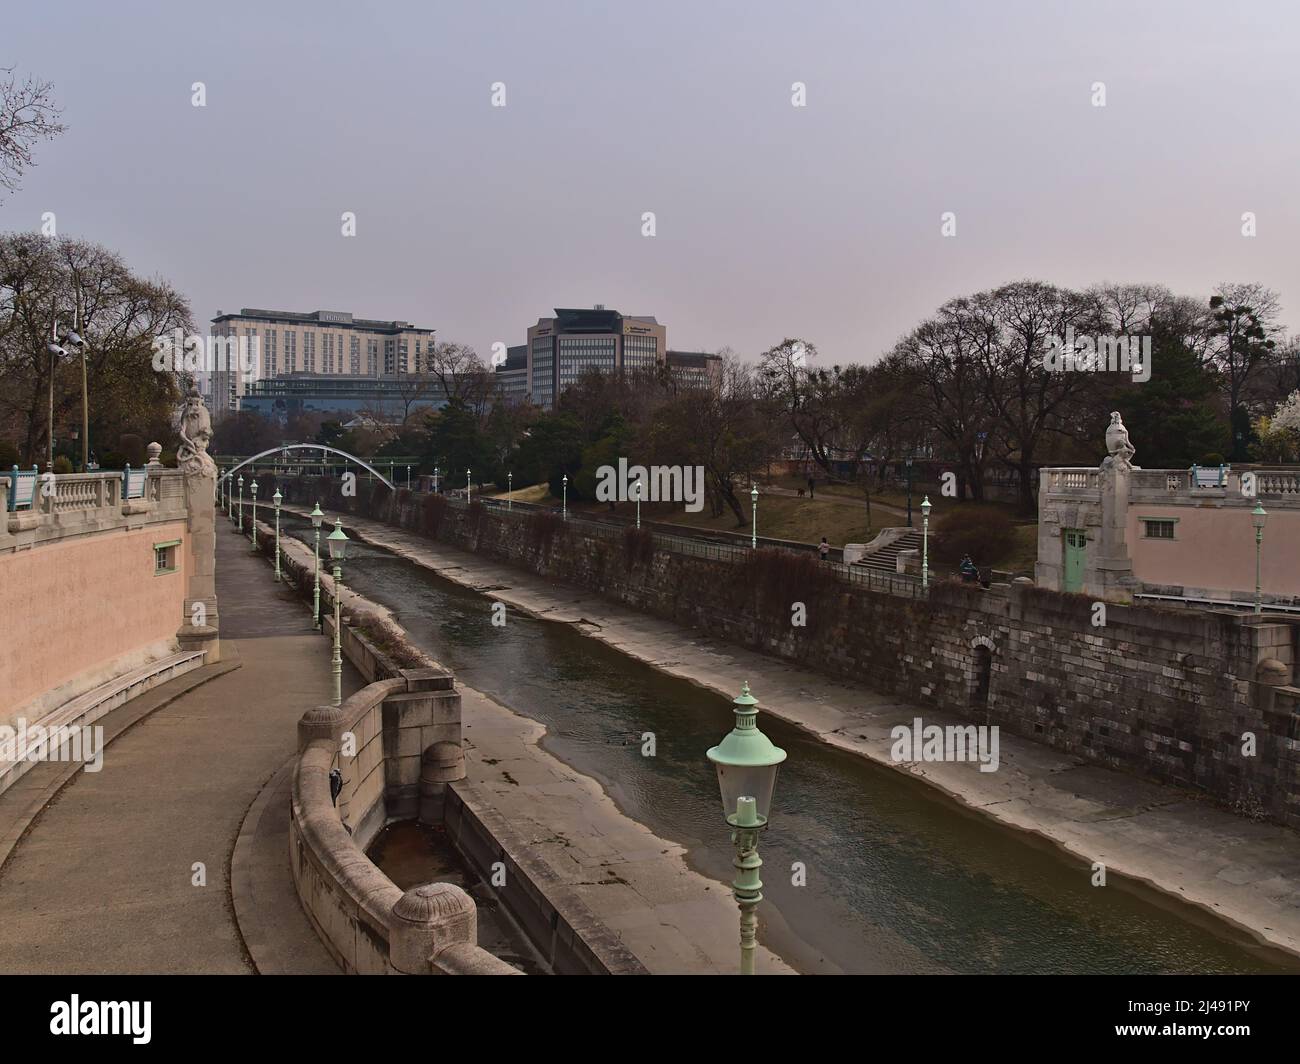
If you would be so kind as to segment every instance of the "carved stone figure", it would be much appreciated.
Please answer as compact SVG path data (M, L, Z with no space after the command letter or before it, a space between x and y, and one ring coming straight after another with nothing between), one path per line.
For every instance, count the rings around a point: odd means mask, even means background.
M1121 415L1118 411L1110 413L1110 422L1105 435L1105 440L1109 456L1102 462L1103 468L1116 464L1129 465L1136 449L1130 443L1128 432L1122 422Z
M212 436L211 420L197 387L192 385L178 418L178 430L180 441L177 451L178 466L188 476L217 476L216 464L206 452Z

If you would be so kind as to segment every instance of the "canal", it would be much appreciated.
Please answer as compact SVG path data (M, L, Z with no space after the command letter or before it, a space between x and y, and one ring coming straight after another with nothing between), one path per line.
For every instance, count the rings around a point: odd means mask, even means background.
M773 717L760 715L760 726L790 755L778 779L772 819L762 841L764 893L761 939L801 971L868 973L1228 973L1300 971L1300 961L1256 943L1181 903L1110 874L1106 887L1092 887L1090 867L968 811L899 772L831 748ZM509 612L505 627L492 625L491 601L389 552L354 540L344 575L346 585L390 610L414 643L455 673L459 682L548 727L542 746L569 766L598 780L624 813L687 849L692 867L729 883L732 854L711 766L703 755L735 722L729 700L663 674L563 625ZM310 543L310 525L289 517L287 530ZM653 731L657 756L642 757L640 736ZM806 886L792 885L794 862L806 868Z

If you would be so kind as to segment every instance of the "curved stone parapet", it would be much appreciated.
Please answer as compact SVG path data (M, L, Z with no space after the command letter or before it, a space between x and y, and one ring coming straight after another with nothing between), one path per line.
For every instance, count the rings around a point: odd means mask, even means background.
M436 680L415 669L405 676L369 684L338 707L318 707L305 714L299 724L299 749L291 789L290 856L292 872L301 903L330 954L348 974L523 974L477 946L477 911L473 899L459 887L444 883L425 884L403 893L365 854L360 843L387 819L384 809L393 796L385 786L387 759L398 760L397 728L384 728L385 704L390 722L439 692L429 690ZM454 762L440 740L437 761L450 768ZM395 749L385 751L386 731Z

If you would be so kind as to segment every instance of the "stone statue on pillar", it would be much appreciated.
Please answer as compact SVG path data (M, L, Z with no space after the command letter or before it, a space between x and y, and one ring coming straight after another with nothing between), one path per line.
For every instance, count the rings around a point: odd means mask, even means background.
M197 386L191 386L178 419L178 431L180 442L177 451L178 465L187 476L209 476L215 478L217 472L215 464L207 452L212 435L211 420Z
M183 487L189 527L190 561L187 593L184 605L185 616L177 633L178 642L183 650L203 650L206 664L220 661L218 606L215 589L215 495L217 467L207 451L212 436L211 419L197 387L192 385L178 416L177 425L180 441L177 451L178 465L183 475Z
M1131 465L1131 460L1135 453L1135 448L1130 444L1128 432L1122 421L1121 414L1117 411L1110 413L1110 424L1106 431L1105 440L1109 456L1102 463L1102 468L1107 468L1118 463L1122 463L1130 468L1140 468Z
M1133 589L1137 586L1127 545L1128 517L1132 472L1139 468L1130 462L1135 452L1119 412L1112 412L1105 437L1108 454L1100 466L1101 505L1102 517L1099 542L1089 554L1084 577L1085 590L1113 601L1131 602Z

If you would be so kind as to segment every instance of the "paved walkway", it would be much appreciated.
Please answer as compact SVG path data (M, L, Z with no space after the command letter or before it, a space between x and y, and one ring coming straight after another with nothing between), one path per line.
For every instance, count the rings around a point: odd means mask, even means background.
M218 514L217 581L224 659L207 682L194 686L195 672L163 685L102 719L106 736L121 731L105 750L102 772L77 772L19 837L0 870L0 910L4 915L4 934L0 941L0 971L11 973L249 973L255 970L234 918L230 881L231 853L250 805L296 750L296 723L303 711L332 697L328 644L313 628L300 598L272 582L270 569ZM277 949L292 957L293 971L336 971L289 889L287 835L279 847L284 880L258 897L265 921L275 925ZM0 838L22 824L36 794L57 784L58 764L39 764L0 799ZM345 664L344 697L360 685L359 677ZM206 868L206 886L193 885L195 863Z
M480 590L526 613L566 623L664 672L687 679L731 699L737 677L747 678L766 711L802 727L828 743L919 778L979 812L1010 826L1042 837L1089 863L1103 861L1110 873L1126 875L1246 929L1260 939L1300 956L1300 836L1285 828L1247 821L1183 791L1096 766L1011 734L1001 735L1001 770L982 774L973 763L895 764L890 757L890 728L919 716L939 725L962 723L955 716L919 709L896 698L707 637L581 591L378 522L343 514L348 530L466 587Z

